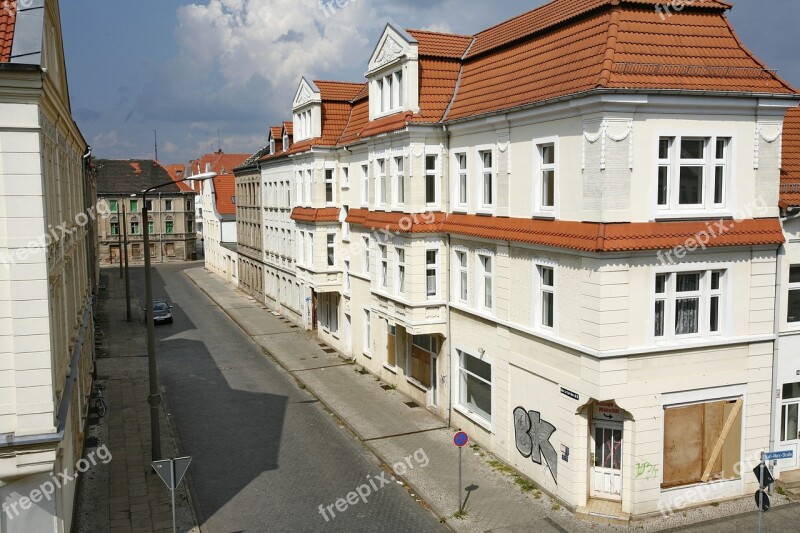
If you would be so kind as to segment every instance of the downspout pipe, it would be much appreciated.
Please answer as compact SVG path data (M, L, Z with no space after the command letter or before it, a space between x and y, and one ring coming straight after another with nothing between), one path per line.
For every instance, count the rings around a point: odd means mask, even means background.
M769 448L770 451L775 451L776 439L776 418L779 414L778 410L779 406L779 377L780 343L781 339L780 335L781 321L782 297L782 282L786 251L785 245L781 245L777 250L776 267L776 282L774 304L775 309L774 314L774 325L775 339L773 349L772 372L772 386L773 390L771 406L771 410L772 414L771 418ZM783 220L781 220L781 225L783 229Z
M448 350L448 380L447 428L451 427L453 396L454 392L453 387L454 380L452 376L455 369L455 365L453 359L453 344L451 322L451 308L450 304L452 297L452 275L447 275L447 281L448 293L446 301L447 338ZM450 137L450 132L446 124L443 124L445 151L445 157L442 166L446 176L444 180L448 199L450 198L450 175L449 171ZM447 232L446 237L447 246L446 249L448 254L447 261L451 261L451 235ZM450 208L449 204L445 206L445 212L449 212ZM452 272L452 268L447 268L448 272Z

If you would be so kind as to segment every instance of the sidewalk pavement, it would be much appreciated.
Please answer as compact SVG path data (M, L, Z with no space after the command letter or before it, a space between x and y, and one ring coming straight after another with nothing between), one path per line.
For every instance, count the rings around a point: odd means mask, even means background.
M431 460L427 467L410 469L402 476L412 496L428 507L454 531L503 533L542 532L578 533L604 531L625 532L635 529L645 531L750 531L757 518L751 498L747 497L709 506L683 510L666 517L658 516L635 522L628 526L602 524L580 520L548 496L532 486L489 453L474 445L464 449L463 462L464 516L453 517L458 509L457 452L452 440L456 428L447 428L444 422L423 408L411 408L405 403L410 399L395 391L382 389L380 381L370 374L363 374L345 358L323 343L311 332L303 331L283 317L277 317L261 304L203 268L185 270L186 275L303 387L307 389L369 449L387 465L396 465L421 448ZM781 532L795 526L800 513L800 506L775 493L773 497L773 513L765 519L767 532Z
M108 407L106 416L91 424L92 412L86 441L98 446L106 445L113 459L106 465L99 464L80 479L77 499L76 520L73 530L79 533L106 531L113 533L172 532L171 493L151 467L148 367L145 326L139 301L134 297L131 304L132 321L127 323L124 284L116 269L103 269L97 314L97 382L104 386L104 396ZM185 480L176 492L176 510L178 530L182 532L199 532ZM162 458L179 457L176 437L162 407L161 415Z
M402 476L412 496L429 507L454 530L461 532L508 532L525 531L552 532L597 531L597 524L582 523L539 491L524 493L513 480L490 465L491 456L476 447L465 448L463 456L463 487L469 488L460 495L466 501L464 517L453 518L458 509L457 449L452 442L454 430L424 408L411 408L405 403L410 399L393 390L384 390L373 375L360 373L357 368L318 340L313 333L300 330L284 318L275 316L261 304L203 268L185 270L187 276L214 301L278 363L349 428L359 440L388 465L396 465L421 448L431 460L427 467L410 469Z

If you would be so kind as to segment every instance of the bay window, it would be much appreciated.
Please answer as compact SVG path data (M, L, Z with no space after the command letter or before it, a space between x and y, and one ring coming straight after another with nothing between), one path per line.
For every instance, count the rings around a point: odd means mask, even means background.
M361 166L361 204L364 208L368 205L369 199L369 166L365 164Z
M675 137L660 137L658 144L657 197L657 208L662 211L711 210L724 208L726 203L726 191L730 185L730 159L731 137Z
M457 277L456 283L458 298L463 302L467 302L468 298L468 272L467 251L456 251L455 254L456 259Z
M405 248L396 247L397 273L397 293L401 295L405 293L405 276L406 272L405 255Z
M335 199L335 186L334 169L325 169L325 196L326 206L334 205Z
M327 266L331 267L335 266L335 234L327 234Z
M394 168L395 172L394 177L394 201L395 205L400 206L404 205L405 197L404 168L404 158L401 156L394 158Z
M376 178L376 205L380 207L382 206L386 206L387 202L386 172L386 159L377 159L377 168L378 172Z
M388 253L387 246L383 244L378 245L380 257L380 286L385 289L388 287Z
M493 257L490 255L478 253L480 273L479 288L479 302L483 309L491 311L493 308Z

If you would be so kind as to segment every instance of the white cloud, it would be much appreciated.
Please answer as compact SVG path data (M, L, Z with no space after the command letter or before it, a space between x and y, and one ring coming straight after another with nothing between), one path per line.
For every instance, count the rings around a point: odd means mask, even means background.
M204 4L194 3L179 8L177 36L178 51L173 60L154 76L139 102L146 116L183 121L211 121L245 117L257 110L288 116L293 92L302 75L340 79L342 71L363 73L368 59L364 51L370 48L371 35L383 24L369 1L352 1L332 15L325 13L316 0L211 0ZM349 81L357 81L360 76L352 75Z

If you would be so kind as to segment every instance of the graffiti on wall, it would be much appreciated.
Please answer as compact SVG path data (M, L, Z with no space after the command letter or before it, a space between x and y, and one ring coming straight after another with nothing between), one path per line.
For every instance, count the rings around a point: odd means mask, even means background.
M639 460L636 465L636 479L653 479L657 477L659 473L659 468L648 461Z
M527 411L522 407L517 407L514 411L515 438L517 450L523 457L530 458L535 463L541 465L543 456L546 461L548 469L557 484L557 462L558 454L549 439L556 430L555 426L541 419L540 413L535 411Z

